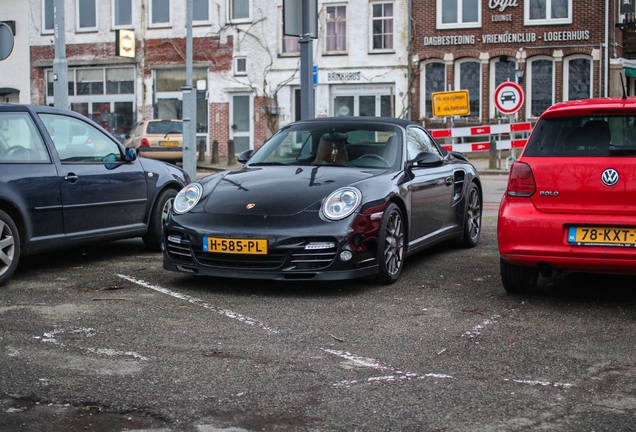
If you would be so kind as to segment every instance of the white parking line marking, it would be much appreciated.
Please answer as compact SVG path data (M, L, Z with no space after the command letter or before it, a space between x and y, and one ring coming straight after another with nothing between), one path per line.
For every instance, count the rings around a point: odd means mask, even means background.
M495 324L500 317L499 315L495 315L488 319L482 323L474 327L470 331L466 331L461 337L467 337L473 339L481 335L482 330L486 329L489 326Z
M365 382L369 383L378 382L394 382L400 380L420 379L427 378L452 379L452 376L444 374L435 374L431 373L420 375L413 373L400 371L385 365L379 361L369 358L361 357L351 353L344 351L328 349L321 349L324 351L347 360L357 366L370 368L385 371L393 372L393 374L367 378ZM350 387L357 384L363 383L354 379L353 381L343 381L333 384L333 386L340 387Z
M81 348L91 353L102 355L113 356L130 356L137 360L146 361L149 359L137 353L129 351L123 351L114 349L94 348Z
M42 336L34 336L33 338L41 342L50 343L61 346L66 346L66 344L58 342L58 335L69 334L79 334L83 333L86 338L95 336L97 333L95 329L91 328L71 328L67 329L61 328L57 328L49 332L45 332ZM93 348L79 347L79 349L84 350L90 353L101 355L116 356L129 356L138 360L147 361L147 358L137 353L130 351L126 352L120 350L104 348Z
M272 328L257 320L226 309L219 309L207 303L205 303L200 299L187 295L176 292L170 290L129 276L118 274L119 277L146 288L148 288L173 297L207 309L225 316L239 321L252 326L256 326L270 333L277 334L278 330Z
M547 386L559 388L569 388L574 387L574 384L566 383L552 382L532 380L526 380L508 379L504 379L504 381L513 382L521 384L531 385L534 386L538 385L543 386Z

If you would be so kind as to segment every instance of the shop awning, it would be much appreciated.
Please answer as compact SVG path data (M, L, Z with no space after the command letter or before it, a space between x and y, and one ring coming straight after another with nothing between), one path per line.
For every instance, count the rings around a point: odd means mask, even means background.
M17 89L5 87L0 87L0 96L4 96L12 94L18 94L21 92Z
M625 72L625 75L628 77L636 77L636 69L627 67L624 68Z

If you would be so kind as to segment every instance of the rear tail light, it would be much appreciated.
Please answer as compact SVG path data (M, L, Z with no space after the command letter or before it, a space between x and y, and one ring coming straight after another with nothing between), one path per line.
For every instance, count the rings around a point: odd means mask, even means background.
M532 195L536 190L536 185L532 170L528 164L521 162L515 162L511 168L508 182L507 195L511 196L528 197Z
M150 147L149 142L146 138L142 138L141 142L140 143L140 147Z

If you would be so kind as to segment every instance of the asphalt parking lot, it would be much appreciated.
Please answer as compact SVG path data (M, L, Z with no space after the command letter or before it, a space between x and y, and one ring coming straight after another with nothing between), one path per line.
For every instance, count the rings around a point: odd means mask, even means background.
M409 258L400 281L388 287L361 281L322 284L240 281L186 276L162 271L160 254L147 252L140 240L129 240L26 258L11 281L0 292L0 430L129 431L351 430L372 431L400 430L489 431L619 431L636 430L636 326L634 278L571 275L554 279L541 279L535 296L506 295L499 281L496 236L496 205L505 185L505 176L488 175L482 240L474 250L442 245Z

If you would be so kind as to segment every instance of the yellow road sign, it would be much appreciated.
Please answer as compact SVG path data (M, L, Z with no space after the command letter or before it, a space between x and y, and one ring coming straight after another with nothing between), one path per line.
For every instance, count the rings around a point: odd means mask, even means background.
M466 116L470 115L469 96L468 90L458 90L460 91L436 92L432 93L432 101L433 115L436 117L459 116Z

